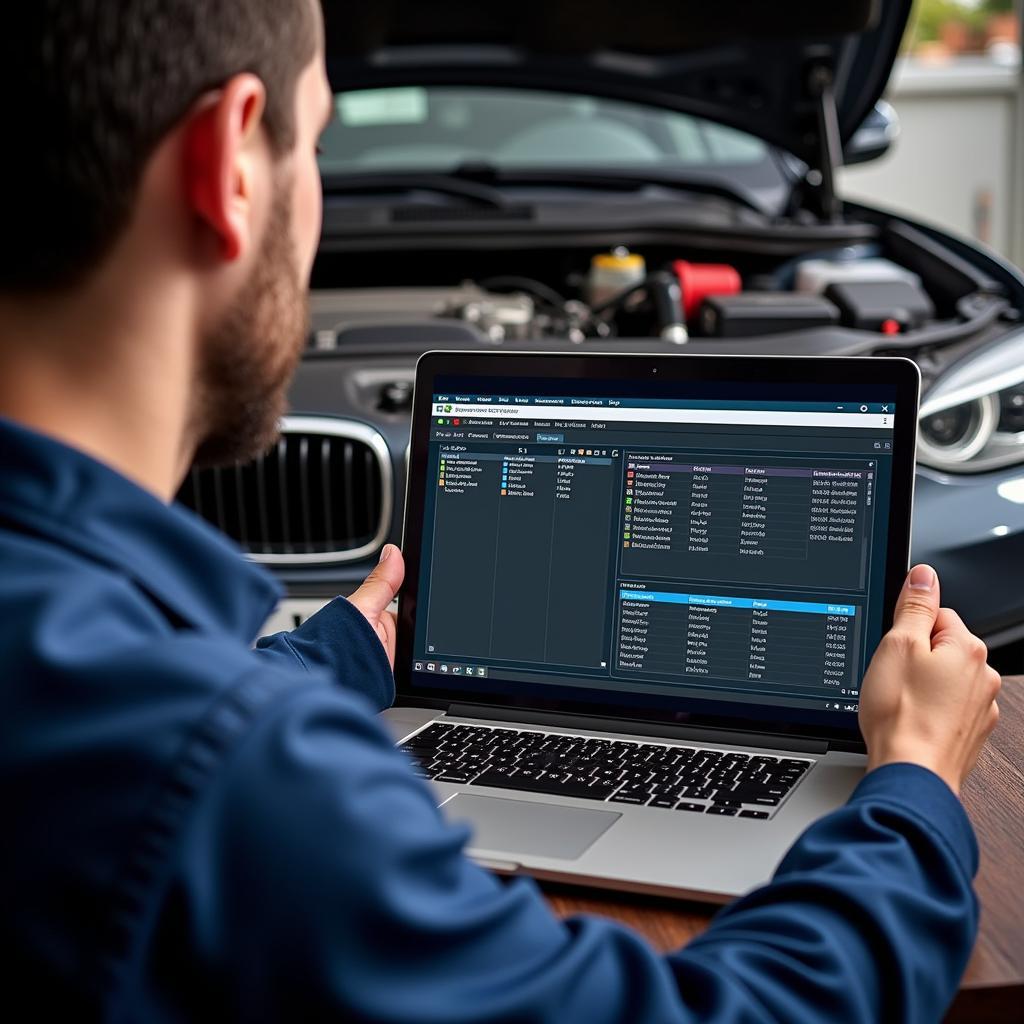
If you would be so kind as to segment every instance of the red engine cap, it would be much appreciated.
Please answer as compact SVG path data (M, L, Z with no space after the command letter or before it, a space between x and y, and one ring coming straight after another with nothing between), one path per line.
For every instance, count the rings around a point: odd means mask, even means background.
M682 293L684 317L689 320L695 316L706 298L713 296L737 294L742 290L742 280L736 269L730 265L693 263L683 260L673 261L672 267L679 280Z

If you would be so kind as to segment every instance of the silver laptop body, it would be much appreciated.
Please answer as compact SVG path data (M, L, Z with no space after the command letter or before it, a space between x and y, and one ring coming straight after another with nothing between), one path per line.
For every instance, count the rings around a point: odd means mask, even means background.
M383 715L397 742L408 746L448 817L472 824L471 856L498 873L722 903L766 881L802 830L847 799L864 773L865 757L856 724L860 678L890 615L908 559L918 375L909 361L706 357L476 355L433 353L418 365L405 540L409 578L399 612L398 702ZM500 650L473 632L459 636L460 607L475 616L491 570L480 564L506 558L520 509L544 508L548 490L588 475L610 487L614 544L632 544L609 555L607 621L601 625L608 655L580 678L545 665L516 665L516 645ZM429 736L443 735L452 760L467 732L456 726L475 726L474 740L505 751L551 743L566 752L571 773L573 750L627 751L634 789L648 759L656 783L663 763L781 766L797 780L773 798L739 780L737 793L757 793L755 803L717 788L714 795L632 803L620 794L597 798L487 784L478 754L469 756L476 778L418 763ZM766 552L737 562L729 550L719 563L726 573L746 573L755 580L692 578L710 556L699 538L707 468L721 508L768 509L769 526L751 531ZM488 523L493 507L513 531L469 555L445 555L439 535L470 536L477 523ZM692 675L748 655L720 626L750 622L750 652L769 647L765 669L751 652L748 679ZM805 497L836 521L811 524L805 542L772 528L794 509L800 514ZM676 531L665 546L644 539L669 536L641 510L668 493L682 495L668 519ZM742 447L776 429L791 450L767 449L759 459ZM528 608L521 638L524 651L534 643L528 623L542 620ZM553 414L546 396L583 402ZM451 581L465 580L466 604L452 598ZM546 609L548 644L554 614L564 615L565 603ZM678 677L666 671L665 650L679 658ZM767 467L777 474L760 487L755 476ZM526 566L536 556L531 543L519 555ZM619 411L626 400L641 403L634 414ZM691 578L669 574L668 566L685 567ZM659 379L653 392L640 386L647 377ZM648 706L625 706L640 693ZM840 587L817 572L826 565ZM446 584L444 562L457 561ZM596 773L593 755L581 762ZM795 692L773 704L773 694Z

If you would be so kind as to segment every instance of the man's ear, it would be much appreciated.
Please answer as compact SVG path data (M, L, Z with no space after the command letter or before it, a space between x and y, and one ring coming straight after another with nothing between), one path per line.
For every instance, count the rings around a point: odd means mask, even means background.
M259 133L266 100L265 88L261 80L252 74L240 74L229 81L222 90L203 98L196 107L186 127L185 144L185 175L186 197L194 212L209 228L219 241L220 256L226 262L235 262L251 244L254 182L256 176Z

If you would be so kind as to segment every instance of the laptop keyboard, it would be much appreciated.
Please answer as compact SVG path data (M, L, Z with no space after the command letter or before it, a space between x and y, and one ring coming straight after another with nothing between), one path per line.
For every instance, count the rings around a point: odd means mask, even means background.
M456 724L434 723L408 739L401 747L412 756L421 776L440 782L474 785L698 813L766 820L815 761L685 746L643 743L567 734Z

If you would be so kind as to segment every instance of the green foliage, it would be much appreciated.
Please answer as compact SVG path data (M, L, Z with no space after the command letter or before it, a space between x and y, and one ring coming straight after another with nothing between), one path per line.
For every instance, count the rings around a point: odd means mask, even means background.
M926 43L940 38L942 26L949 22L955 22L967 26L972 33L982 33L991 15L1008 13L1014 10L1015 0L946 0L916 0L903 42L903 50L909 50L919 43Z
M918 43L939 39L942 25L948 22L960 22L975 32L981 32L992 15L1014 11L1014 0L982 0L978 2L960 2L956 0L918 0L912 13L905 44L911 46Z

